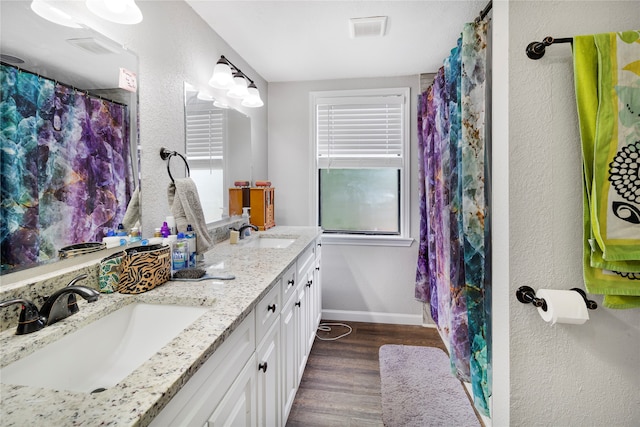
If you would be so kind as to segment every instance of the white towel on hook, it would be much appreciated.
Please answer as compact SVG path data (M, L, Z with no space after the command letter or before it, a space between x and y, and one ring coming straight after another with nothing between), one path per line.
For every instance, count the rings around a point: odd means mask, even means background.
M139 225L141 217L140 204L140 196L139 185L134 191L128 205L124 216L122 222L123 225L126 230L130 230L134 227Z
M201 254L207 251L214 244L208 231L197 189L196 184L190 177L177 179L168 186L168 201L173 216L175 217L177 230L181 232L185 232L189 223L197 234L196 247L196 253Z

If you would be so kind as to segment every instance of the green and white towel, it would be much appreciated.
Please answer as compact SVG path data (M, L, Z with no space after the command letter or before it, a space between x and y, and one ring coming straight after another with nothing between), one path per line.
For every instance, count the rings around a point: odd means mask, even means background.
M574 73L582 146L584 181L584 272L587 291L605 295L604 305L611 308L625 308L640 307L640 30L574 37Z

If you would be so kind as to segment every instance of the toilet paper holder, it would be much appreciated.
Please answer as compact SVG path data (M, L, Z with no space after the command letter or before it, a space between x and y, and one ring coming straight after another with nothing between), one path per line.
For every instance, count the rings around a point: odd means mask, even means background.
M547 305L546 301L542 298L536 297L536 293L532 287L526 286L521 286L516 292L516 298L522 303L526 304L531 303L533 306L541 308L545 313L547 310ZM585 302L586 306L589 310L594 310L597 308L597 304L595 301L587 299L586 293L582 289L578 288L571 288L571 290L578 292L582 297Z

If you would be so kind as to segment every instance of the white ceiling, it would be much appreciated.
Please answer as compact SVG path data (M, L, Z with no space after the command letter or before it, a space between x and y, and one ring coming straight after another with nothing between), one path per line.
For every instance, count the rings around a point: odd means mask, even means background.
M428 0L416 1L398 0L376 1L315 1L299 0L277 1L247 1L185 0L189 5L248 63L268 82L298 81L409 75L436 71L457 40L465 22L473 21L487 4L489 0ZM386 36L350 39L349 18L388 16ZM232 62L234 57L227 55Z
M31 2L26 0L14 1L0 0L0 53L21 58L25 63L15 63L7 61L21 68L73 86L80 89L95 89L118 88L120 67L137 72L137 56L89 27L71 28L55 24L36 15L30 8ZM78 7L84 7L84 3L56 0L51 3L70 14ZM95 48L104 48L99 51L90 51L71 44L70 40L83 40L90 43L84 45Z

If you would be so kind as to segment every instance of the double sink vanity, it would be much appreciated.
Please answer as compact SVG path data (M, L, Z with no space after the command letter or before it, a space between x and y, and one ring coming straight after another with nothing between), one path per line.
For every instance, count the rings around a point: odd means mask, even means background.
M232 246L228 240L217 244L203 256L208 275L233 274L234 280L170 281L148 292L136 295L103 294L94 304L79 300L80 312L32 334L16 335L13 328L0 333L0 426L45 425L83 425L144 426L285 425L321 317L320 272L320 230L316 227L282 227L278 226Z

